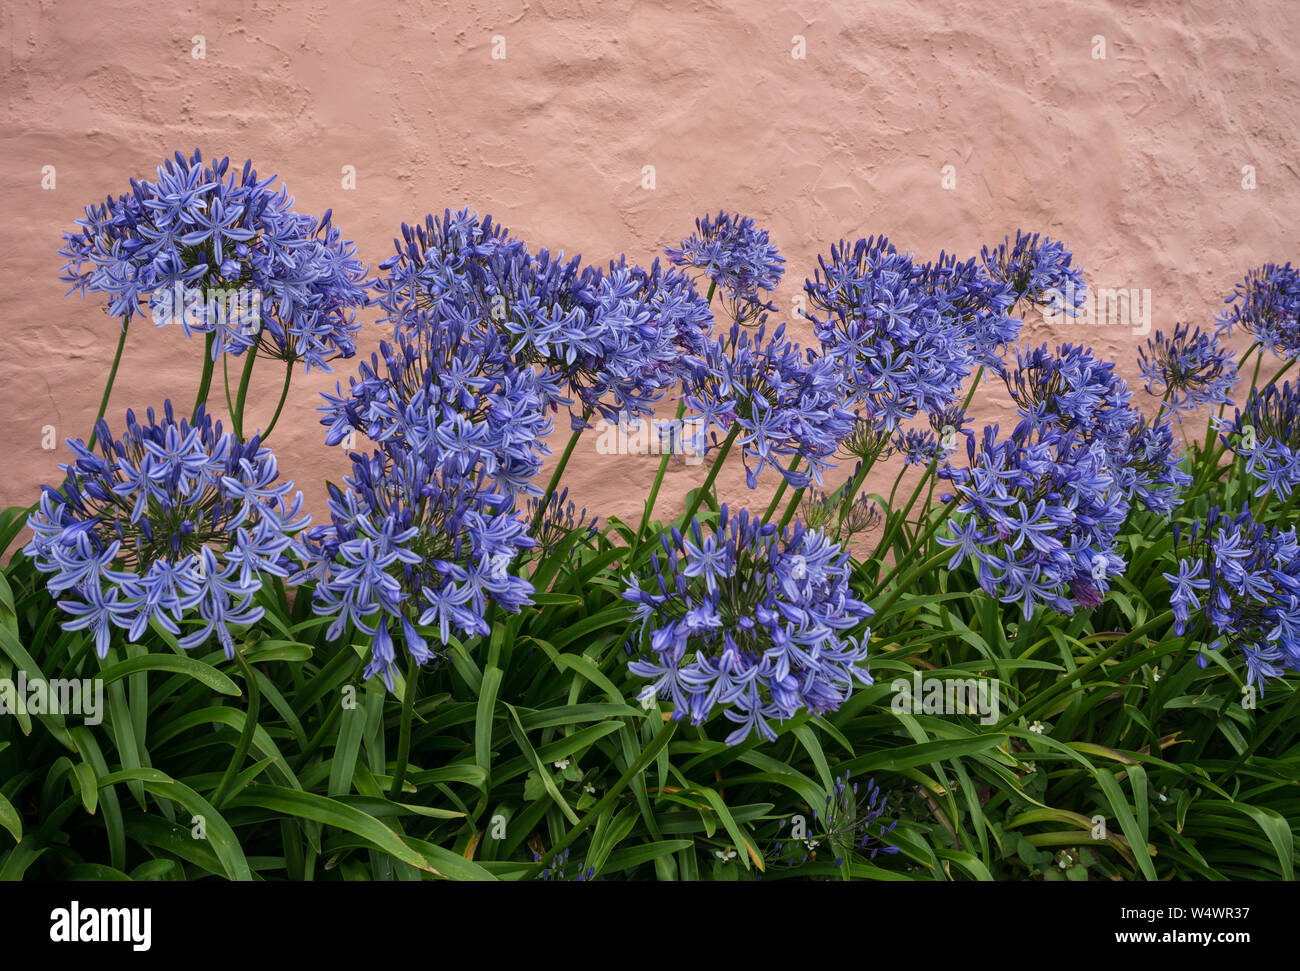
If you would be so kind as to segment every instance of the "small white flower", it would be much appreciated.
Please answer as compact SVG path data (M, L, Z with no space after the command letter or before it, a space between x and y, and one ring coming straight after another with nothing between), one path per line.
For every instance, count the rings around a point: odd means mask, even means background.
M1035 720L1029 727L1029 731L1040 734L1044 734L1045 727L1041 721Z
M595 795L597 789L591 784L589 783L584 785L584 789L586 793Z
M1159 669L1153 669L1153 673L1152 678L1154 682L1159 682L1162 676Z
M733 849L728 849L726 850L714 850L715 856L725 864L737 856L737 852Z
M561 759L553 763L554 767L559 770L562 771L566 770L570 764L568 759Z

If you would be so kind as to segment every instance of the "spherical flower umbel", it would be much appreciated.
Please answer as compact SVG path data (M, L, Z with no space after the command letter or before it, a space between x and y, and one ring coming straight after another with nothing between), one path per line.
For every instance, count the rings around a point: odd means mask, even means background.
M768 464L777 468L790 484L800 488L811 482L822 483L822 471L834 465L827 460L854 427L854 415L841 406L842 394L839 369L834 359L804 351L785 336L785 325L779 325L768 340L764 324L752 332L735 323L728 335L712 342L687 384L686 403L707 431L710 425L725 435L737 428L736 442L742 447L749 488L755 488L758 475ZM792 470L781 459L797 456L805 463L802 469Z
M1283 265L1266 264L1249 272L1225 301L1229 306L1218 318L1218 325L1228 334L1238 326L1251 334L1266 349L1283 359L1300 354L1300 271L1289 262Z
M35 534L24 550L40 571L51 575L46 585L64 610L75 617L63 627L92 631L99 657L107 656L113 626L126 630L129 641L138 642L152 622L179 636L181 623L197 614L198 626L178 641L187 650L215 638L230 659L235 655L232 628L248 626L263 617L263 608L252 603L266 576L288 577L294 565L290 555L294 534L310 521L301 511L302 494L287 498L293 482L278 483L275 458L255 437L242 444L201 409L195 422L177 420L168 401L161 422L150 408L143 424L128 410L123 437L114 440L104 420L97 425L98 451L91 452L80 440L69 440L75 458L60 489L46 487L28 524Z
M373 637L371 661L364 676L380 675L392 691L396 658L395 635L400 635L408 653L420 665L436 656L419 627L431 627L444 648L455 633L465 636L489 634L485 615L489 600L514 613L531 601L533 585L511 573L519 553L533 545L524 524L514 513L511 497L488 490L485 476L464 476L432 466L413 450L395 449L351 456L354 470L344 480L347 490L331 485L329 505L333 525L316 527L303 534L301 556L309 565L290 579L294 584L315 580L313 607L317 614L336 617L326 634L332 640L342 635L348 623Z
M1139 366L1145 379L1148 393L1161 394L1167 406L1177 413L1207 404L1231 404L1228 394L1237 381L1237 367L1230 350L1220 342L1221 332L1204 332L1198 327L1193 330L1186 324L1179 324L1168 338L1159 330L1139 352Z
M910 253L901 253L883 236L835 244L812 279L805 283L813 324L825 355L839 362L849 403L877 440L886 439L912 418L939 415L954 404L966 379L981 365L998 371L1007 345L1016 339L1022 322L1009 315L1013 300L1007 285L987 279L974 260L962 262L943 254L933 263L918 263Z
M1247 506L1233 519L1214 506L1203 525L1198 523L1182 538L1175 528L1175 549L1184 551L1175 574L1163 574L1172 585L1171 606L1175 618L1174 633L1184 636L1201 619L1218 635L1208 648L1215 651L1226 645L1241 647L1248 669L1247 683L1262 689L1266 679L1283 675L1285 670L1300 671L1300 551L1295 528L1269 527L1255 521ZM1199 655L1198 663L1205 668L1205 655Z
M628 664L631 672L650 681L640 697L659 697L674 705L673 717L701 724L717 709L739 727L727 737L727 744L737 744L754 732L770 741L777 737L768 720L792 718L801 709L817 714L835 710L851 694L853 683L872 684L867 668L870 607L855 598L849 586L849 554L820 533L796 524L791 532L763 523L745 511L732 516L724 504L717 524L703 525L694 519L685 534L675 529L662 536L662 553L652 554L650 575L627 578L624 598L631 603L650 654Z
M74 292L104 294L109 314L129 320L147 306L158 327L177 322L187 334L212 334L214 361L224 352L239 356L254 347L273 358L328 370L327 360L355 354L356 308L365 305L367 267L355 257L357 247L332 225L330 211L320 219L295 212L286 188L273 189L277 177L259 179L249 160L238 174L225 158L205 165L198 150L190 159L179 153L158 168L156 180L131 180L131 191L86 209L78 231L65 234L63 279Z
M1294 386L1287 382L1280 387L1272 383L1261 391L1253 389L1244 409L1236 410L1233 420L1217 422L1223 444L1245 458L1246 471L1260 481L1254 495L1262 496L1271 490L1286 499L1300 483L1300 383Z
M397 254L383 263L377 300L398 334L425 331L437 334L455 328L464 342L505 352L516 370L534 369L544 405L553 409L577 399L581 407L573 422L578 427L594 412L615 423L621 413L649 416L655 403L680 380L683 359L701 352L713 321L706 305L682 274L654 266L648 271L616 260L605 271L542 249L535 253L487 216L481 219L467 211L427 217L422 225L402 226L403 240L396 242Z
M1081 267L1072 266L1073 255L1062 243L1036 233L1031 234L1018 230L1014 243L1009 237L992 249L983 248L981 256L984 271L990 279L1004 283L1009 286L1016 302L1049 307L1054 313L1076 317L1086 298L1086 286Z
M696 232L681 241L679 247L668 247L665 251L673 265L700 269L717 288L734 321L748 322L776 309L763 295L776 289L784 273L784 259L770 241L768 232L757 228L753 219L721 210L716 217L705 216L696 220Z

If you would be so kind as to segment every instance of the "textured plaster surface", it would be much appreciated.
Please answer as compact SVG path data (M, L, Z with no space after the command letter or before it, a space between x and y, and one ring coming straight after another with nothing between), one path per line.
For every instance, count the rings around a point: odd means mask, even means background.
M85 204L122 191L176 149L252 159L263 174L278 173L307 213L328 209L372 265L389 255L399 224L451 206L489 212L531 243L602 262L620 253L644 262L688 232L696 215L723 207L748 213L769 229L789 262L776 299L785 314L831 241L880 233L927 259L946 249L964 258L1022 226L1066 240L1096 287L1149 290L1152 330L1183 320L1207 324L1248 266L1299 257L1300 3L1278 2L737 2L441 3L253 2L10 2L0 11L0 282L7 308L0 368L0 505L29 504L67 456L63 438L88 435L118 331L96 302L63 295L56 249ZM125 408L193 401L202 344L142 322L134 326L108 418L118 428ZM272 440L283 475L298 481L318 522L325 519L323 480L346 472L344 455L324 446L315 413L319 392L347 379L355 362L341 361L335 373L298 378ZM575 500L602 515L637 516L656 460L597 455L594 438L581 444L565 480ZM1055 327L1035 317L1026 324L1026 342L1083 340L1113 360L1136 387L1138 337L1126 326ZM732 503L765 504L776 478L765 474L758 495L748 494L739 462L730 462L718 481ZM674 465L664 488L661 511L672 511L706 468ZM253 423L270 415L280 378L270 366L254 374ZM1010 420L1005 392L991 387L975 400L976 423ZM369 311L360 344L367 355L381 337ZM355 166L356 188L341 189L344 166ZM41 188L44 166L54 166L55 188ZM505 59L493 59L494 37L505 38ZM193 58L195 35L203 35L205 58ZM645 166L654 166L654 189L643 188ZM870 484L887 491L892 470ZM807 57L791 56L801 35ZM941 186L948 165L956 187Z

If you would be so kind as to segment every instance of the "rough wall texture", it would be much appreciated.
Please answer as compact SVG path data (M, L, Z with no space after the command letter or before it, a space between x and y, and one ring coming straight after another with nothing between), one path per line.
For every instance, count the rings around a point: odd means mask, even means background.
M777 300L787 310L830 241L881 232L927 259L945 248L965 257L1021 226L1066 240L1096 286L1150 291L1151 329L1181 321L1208 322L1248 266L1300 256L1297 132L1300 127L1300 3L1266 2L805 2L371 3L210 0L182 4L13 0L3 11L3 167L0 172L0 284L8 300L0 374L0 505L29 504L67 456L63 438L88 434L117 333L96 302L63 297L56 248L85 204L122 191L176 149L252 159L263 174L278 172L307 213L328 209L373 265L388 255L400 221L466 205L494 215L530 242L603 261L621 252L644 262L687 233L696 214L725 207L751 214L770 231L789 262ZM192 400L202 348L177 330L134 327L108 417L118 427L125 407ZM319 521L324 517L322 480L345 471L343 454L324 447L314 411L318 392L349 376L352 362L339 362L336 374L298 379L273 440L283 472L302 486ZM565 479L577 500L603 515L635 516L654 470L654 459L600 456L585 442ZM1140 337L1128 326L1057 327L1037 319L1027 324L1026 341L1085 340L1116 361L1133 383ZM764 503L775 481L765 474L761 496L747 495L738 462L719 479L732 501ZM272 367L255 376L254 414L272 408L280 379ZM663 493L667 512L704 470L675 466ZM1006 395L990 388L974 407L978 421L1007 420ZM356 166L356 188L340 189L346 165ZM361 343L367 354L381 334L368 325ZM42 188L43 166L55 166L55 188ZM58 448L42 448L46 426L54 426ZM654 166L655 189L643 188L643 167ZM505 38L505 58L494 58L494 37ZM205 58L192 56L202 34Z

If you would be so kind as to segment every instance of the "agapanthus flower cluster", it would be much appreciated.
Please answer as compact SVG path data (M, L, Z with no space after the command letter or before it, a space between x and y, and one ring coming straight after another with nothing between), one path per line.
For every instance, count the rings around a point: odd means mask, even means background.
M629 671L650 681L640 696L644 702L658 697L674 705L673 718L701 725L717 709L739 727L728 736L727 744L737 744L753 733L770 740L777 736L768 721L789 719L802 709L817 714L835 710L850 695L854 682L872 683L866 667L871 609L851 593L849 555L820 533L796 524L792 531L778 530L743 511L733 516L724 504L716 525L693 521L684 535L675 528L662 536L662 551L652 554L650 575L629 577L623 597L632 604L642 637L648 636L650 654L629 664Z
M325 394L321 423L327 426L326 444L348 444L360 432L397 463L409 452L418 455L427 468L439 470L444 476L487 477L495 489L509 495L538 491L532 482L549 450L544 440L553 427L546 391L536 369L519 367L494 331L479 333L464 321L448 320L440 330L422 329L398 332L395 344L381 342L379 353L361 364L347 391Z
M802 350L785 336L785 324L779 325L767 340L765 324L752 331L734 323L729 333L710 344L687 384L686 402L705 431L713 428L727 435L735 425L739 430L736 443L742 447L749 488L755 488L759 474L767 465L775 466L792 486L802 487L813 481L821 485L823 470L834 466L828 459L854 427L854 415L843 407L839 368L833 359ZM803 466L793 471L783 460L797 455Z
M1247 661L1248 683L1263 689L1265 679L1282 676L1285 670L1300 671L1300 551L1295 528L1269 527L1254 520L1247 506L1234 518L1214 508L1209 511L1203 530L1198 522L1180 545L1180 534L1175 530L1175 548L1185 550L1175 574L1163 574L1172 584L1171 607L1175 617L1174 633L1184 636L1202 617L1217 637L1209 646L1211 650L1239 645ZM1197 661L1204 668L1206 661L1202 654Z
M157 169L157 180L131 180L131 191L87 208L78 230L65 235L63 279L74 292L104 294L109 314L129 320L146 306L159 327L178 322L187 336L197 333L213 335L212 355L241 355L255 346L273 358L328 370L327 360L355 354L356 308L365 305L367 266L357 259L355 244L342 238L328 211L321 219L295 212L286 188L275 189L276 176L261 180L248 161L240 171L230 169L228 158L205 164L198 150L190 159L179 153Z
M103 419L97 425L97 451L89 450L80 439L68 441L76 461L63 467L67 475L60 489L44 487L38 508L27 520L34 535L24 550L40 571L51 575L46 586L73 619L62 626L91 631L100 658L109 651L113 626L126 631L128 641L139 642L152 622L174 635L181 635L180 622L197 619L196 628L178 639L187 651L216 639L230 659L234 656L234 628L246 627L263 617L263 608L252 601L266 577L287 577L295 566L291 557L294 534L310 521L301 511L301 493L289 498L292 482L279 483L275 457L254 437L242 443L200 408L195 422L176 417L168 401L160 421L151 408L143 424L128 410L125 431L116 441Z
M706 216L696 219L696 232L681 241L680 247L667 247L665 251L674 266L699 268L717 288L734 321L749 322L777 309L764 295L775 290L783 276L785 260L770 241L768 232L757 228L752 218L721 211L714 217Z
M1076 605L1090 608L1099 605L1112 580L1124 572L1125 563L1115 550L1115 539L1130 509L1119 487L1110 459L1100 442L1085 442L1077 432L1051 427L1040 429L1023 420L1010 435L999 439L997 426L987 427L977 449L975 439L968 439L969 467L960 469L947 465L938 473L955 484L958 502L953 512L952 537L939 535L939 543L955 548L947 568L952 572L968 559L974 563L980 588L1004 602L1019 603L1027 619L1040 604L1063 614L1072 614Z
M887 807L887 797L873 780L869 779L864 790L860 791L859 783L851 780L851 773L846 771L843 776L836 776L832 790L827 793L824 806L813 811L815 829L810 833L800 836L791 828L791 835L778 842L774 848L777 858L792 866L812 860L823 847L832 856L835 867L841 867L858 853L873 861L880 852L890 855L899 853L899 847L890 844L887 839L897 825L897 819L886 825L882 819ZM779 824L783 832L787 821L784 817Z
M800 502L799 515L806 528L819 531L841 543L846 543L858 534L872 532L883 523L883 515L878 504L868 495L860 494L847 501L839 492L828 494L814 487L809 487Z
M1218 325L1228 333L1239 327L1251 334L1268 350L1282 358L1292 357L1300 353L1300 271L1289 262L1283 265L1266 264L1249 272L1225 301L1229 306L1218 318Z
M1237 366L1230 349L1220 342L1221 331L1205 332L1198 328L1190 329L1187 324L1179 324L1168 338L1159 330L1139 352L1139 365L1146 382L1145 386L1148 393L1161 396L1169 408L1176 412L1191 410L1205 404L1231 404L1229 393L1237 380Z
M1007 386L1023 420L1039 432L1053 428L1076 433L1082 443L1100 445L1109 461L1121 495L1129 502L1136 500L1151 511L1166 515L1176 506L1179 493L1192 479L1178 467L1180 458L1168 418L1151 425L1132 404L1132 395L1126 383L1116 372L1113 364L1100 359L1084 346L1065 344L1052 350L1047 344L1029 350L1017 349L1017 367L1006 375Z
M1030 234L1018 230L1014 243L1009 237L992 249L984 247L980 253L984 272L992 279L1009 285L1016 304L1024 303L1049 307L1054 314L1077 315L1086 298L1086 286L1081 267L1072 266L1073 254L1062 243L1036 233Z
M544 560L552 555L571 534L578 530L581 539L587 541L594 539L598 531L598 518L594 515L588 517L587 508L579 509L574 502L568 499L569 490L566 488L547 497L529 497L524 510L524 517L530 525L530 532L536 544L532 552ZM574 544L570 549L570 556L575 555L581 544Z
M333 525L316 527L302 534L301 555L309 565L291 579L295 584L315 579L314 608L318 614L336 616L326 636L337 640L349 623L373 637L371 661L364 676L380 675L392 690L396 659L395 636L400 636L410 656L421 665L437 656L419 627L435 627L438 644L446 647L454 632L465 637L490 633L486 615L490 601L514 613L531 602L532 584L512 573L520 552L534 545L509 496L489 490L486 476L459 475L433 466L414 450L399 450L352 453L352 473L344 479L346 491L330 484L329 508Z
M1027 619L1038 604L1069 615L1076 606L1095 607L1126 565L1115 549L1115 539L1135 502L1160 515L1171 512L1190 477L1178 467L1178 455L1169 421L1150 424L1130 405L1131 394L1110 363L1101 361L1084 348L1066 344L1053 351L1046 346L1017 353L1017 366L1006 374L1006 383L1022 419L1009 436L999 440L997 426L986 428L980 443L968 438L969 468L959 469L948 463L939 473L958 487L953 534L938 541L955 549L948 568L952 571L967 559L974 561L982 589L1006 602L1019 602Z
M1261 481L1255 494L1261 496L1270 491L1286 499L1300 483L1300 384L1293 386L1288 381L1280 387L1272 383L1261 391L1253 389L1244 409L1237 409L1232 420L1218 423L1223 443L1245 458L1246 471Z
M929 428L912 428L896 432L890 444L890 453L903 455L904 464L927 467L933 462L941 461L960 446L963 436L969 438L974 434L965 427L967 419L961 405L955 404L942 411L929 417Z
M402 227L403 241L396 242L397 254L380 265L385 274L377 283L378 302L399 334L456 332L477 352L481 346L507 354L516 373L532 372L537 391L546 407L579 404L575 428L596 412L612 422L621 414L649 415L664 393L680 384L685 360L702 354L713 322L706 303L682 273L654 264L649 271L618 261L603 270L541 250L535 254L503 227L465 211Z
M999 371L1006 346L1018 337L1021 321L1008 315L1014 299L1007 285L988 279L974 260L962 262L943 254L933 263L919 263L908 253L900 253L884 236L833 245L829 257L819 257L820 268L804 286L813 312L809 313L825 354L839 362L850 403L873 433L887 437L915 417L938 415L954 403L966 379L981 365Z

